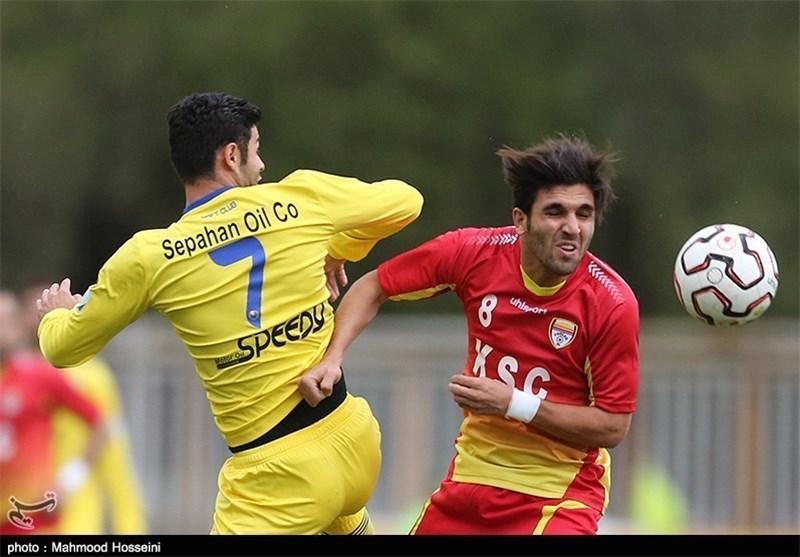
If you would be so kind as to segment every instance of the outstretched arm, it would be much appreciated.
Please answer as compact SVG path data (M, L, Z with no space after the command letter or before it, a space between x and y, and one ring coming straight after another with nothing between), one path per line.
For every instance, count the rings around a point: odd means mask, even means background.
M298 385L300 392L308 404L315 406L332 393L333 385L341 379L341 366L347 349L363 330L374 318L383 302L387 299L378 281L377 270L373 270L363 276L353 284L343 298L336 312L332 339L322 360L299 380Z
M42 353L55 367L72 367L82 364L98 353L113 337L143 313L149 306L149 279L136 239L132 238L120 247L99 270L96 283L89 288L83 296L72 294L68 278L45 290L36 305L40 321L38 327L39 345Z

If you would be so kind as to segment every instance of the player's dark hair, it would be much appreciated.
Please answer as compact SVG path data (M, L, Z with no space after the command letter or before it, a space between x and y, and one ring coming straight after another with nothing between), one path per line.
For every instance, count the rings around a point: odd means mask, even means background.
M219 148L234 141L243 153L243 160L247 160L251 128L261 120L261 109L245 99L218 92L204 92L190 95L177 102L168 110L169 138L172 166L185 183L191 183L199 178L213 176L216 153Z
M545 139L543 143L523 150L519 150L506 146L498 150L497 154L501 157L504 180L513 189L514 206L529 215L539 191L549 189L555 186L584 184L590 188L594 197L596 218L598 222L602 222L608 206L615 196L611 182L613 171L611 166L615 159L610 151L594 152L590 144L582 137L569 137L564 134L559 134L555 137Z

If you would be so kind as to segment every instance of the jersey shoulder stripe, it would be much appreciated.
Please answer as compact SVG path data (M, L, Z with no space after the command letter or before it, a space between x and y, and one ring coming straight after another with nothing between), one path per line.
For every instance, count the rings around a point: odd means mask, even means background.
M609 275L594 261L590 261L588 267L588 271L591 277L601 285L617 303L623 303L624 299L615 281L611 279Z
M592 254L586 269L592 283L599 286L601 291L605 291L610 298L617 304L622 304L629 300L636 304L636 299L631 288L617 272L606 263Z
M470 229L474 232L468 236L465 241L468 245L497 246L510 245L516 243L520 237L509 228L491 228L489 229Z

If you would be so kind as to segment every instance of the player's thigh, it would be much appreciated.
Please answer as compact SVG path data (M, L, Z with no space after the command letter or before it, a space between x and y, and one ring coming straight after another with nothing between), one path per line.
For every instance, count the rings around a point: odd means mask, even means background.
M313 534L321 532L338 517L355 513L365 506L377 482L381 462L380 433L377 423L365 401L351 397L325 420L266 445L240 453L228 459L220 472L213 531L217 533L246 533Z
M457 482L446 479L425 505L417 522L412 528L412 534L421 535L524 535L531 534L538 519L534 500L531 496L486 485Z
M478 510L474 504L474 497L479 495L480 486L473 484L454 482L446 478L423 506L420 513L409 534L415 535L464 534L479 534L486 533Z
M323 464L324 454L319 447L312 444L295 448L276 457L271 457L250 466L238 467L235 457L227 460L219 475L214 520L214 532L222 534L230 533L275 534L308 534L317 533L335 517L341 505L342 494L335 489L335 473Z
M342 516L356 513L366 506L378 481L382 463L381 442L381 435L378 423L365 400L357 397L352 400L353 405L351 417L342 428L326 439L329 449L329 464L339 471L342 491L345 495L341 512Z
M526 535L535 534L596 534L600 513L577 501L546 499L491 486L464 483L445 480L425 505L411 533L419 535L434 534Z
M570 534L575 535L593 535L597 533L599 521L602 516L600 512L579 502L570 500L563 500L542 506L540 519L534 532L535 534L556 535Z

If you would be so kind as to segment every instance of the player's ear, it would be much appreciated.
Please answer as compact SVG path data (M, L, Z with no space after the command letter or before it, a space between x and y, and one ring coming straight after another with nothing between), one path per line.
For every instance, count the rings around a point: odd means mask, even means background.
M527 215L519 208L515 207L512 211L512 220L514 224L515 230L518 235L524 234L527 230Z
M241 152L238 146L235 142L231 142L222 146L218 152L218 160L222 165L225 170L232 171L239 168L241 161Z

